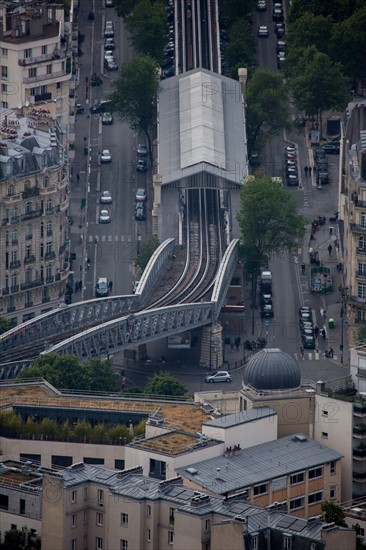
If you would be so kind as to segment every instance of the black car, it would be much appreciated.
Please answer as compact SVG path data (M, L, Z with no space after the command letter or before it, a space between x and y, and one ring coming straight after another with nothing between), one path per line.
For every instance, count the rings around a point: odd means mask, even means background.
M110 102L106 100L101 100L103 101L98 102L91 107L90 110L92 114L97 114L106 112L110 112L112 110L111 108L111 104Z
M91 82L91 86L101 86L103 85L103 81L101 77L99 75L95 74L94 73L91 77L90 82Z
M143 159L138 159L136 165L136 171L142 173L147 171L147 164L145 160Z
M263 305L261 309L261 317L264 318L273 318L274 314L273 310L273 306L268 304L269 305Z
M145 204L144 202L140 201L136 201L135 210L135 219L139 221L143 221L146 219Z
M275 33L278 39L282 38L284 36L285 32L285 24L281 22L279 22L275 24Z
M276 48L276 52L277 54L281 52L286 52L287 48L286 42L284 41L278 41L277 44Z
M322 148L326 154L339 154L340 148L336 144L332 143L327 143L323 145Z
M260 302L262 307L266 305L272 305L272 295L270 294L262 294L260 298Z
M83 114L84 112L84 108L81 104L77 103L79 104L76 104L76 114Z
M318 184L328 184L329 182L329 175L327 171L322 170L318 170L317 173L316 180Z
M171 77L175 75L175 70L172 66L171 68L168 68L162 71L162 75L161 75L163 79Z

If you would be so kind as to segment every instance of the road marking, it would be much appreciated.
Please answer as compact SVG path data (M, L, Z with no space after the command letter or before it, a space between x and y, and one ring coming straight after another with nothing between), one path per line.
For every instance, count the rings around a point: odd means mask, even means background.
M113 236L112 235L108 235L108 242L111 242L113 238Z

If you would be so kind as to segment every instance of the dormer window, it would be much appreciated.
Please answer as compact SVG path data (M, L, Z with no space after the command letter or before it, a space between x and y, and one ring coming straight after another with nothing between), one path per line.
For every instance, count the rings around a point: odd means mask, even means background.
M13 184L9 185L8 188L7 195L9 196L13 196L15 193L15 188Z

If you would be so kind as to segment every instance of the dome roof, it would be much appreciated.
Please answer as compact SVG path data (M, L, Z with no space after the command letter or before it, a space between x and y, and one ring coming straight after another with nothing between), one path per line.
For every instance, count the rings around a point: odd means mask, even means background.
M301 382L301 376L300 369L296 361L288 353L284 352L277 348L271 349L264 349L252 356L248 362L244 372L244 383L251 386L257 390L282 390L298 388Z

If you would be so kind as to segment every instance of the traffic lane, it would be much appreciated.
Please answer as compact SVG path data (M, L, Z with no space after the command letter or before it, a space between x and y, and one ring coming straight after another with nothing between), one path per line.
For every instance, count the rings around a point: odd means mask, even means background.
M273 70L277 70L276 55L276 50L277 38L274 31L275 25L272 19L272 11L270 6L268 5L266 11L257 11L253 19L253 30L256 36L257 42L257 49L256 56L258 65L262 68L269 68ZM268 37L259 37L257 33L259 25L266 25L268 29Z

